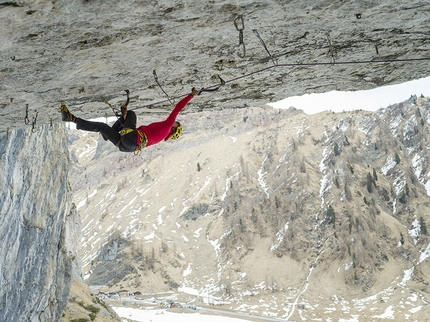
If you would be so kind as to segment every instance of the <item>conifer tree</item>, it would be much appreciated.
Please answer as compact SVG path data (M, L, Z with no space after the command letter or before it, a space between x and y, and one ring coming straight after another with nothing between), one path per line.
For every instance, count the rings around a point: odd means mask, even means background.
M378 179L377 174L375 169L373 167L373 178L376 182Z

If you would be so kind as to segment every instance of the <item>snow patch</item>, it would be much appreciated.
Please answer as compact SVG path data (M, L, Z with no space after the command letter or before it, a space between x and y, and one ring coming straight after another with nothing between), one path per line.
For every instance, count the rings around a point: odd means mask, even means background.
M273 251L277 249L283 240L285 235L287 231L289 226L289 222L287 222L281 230L276 233L277 238L278 240L278 242L270 247L270 251Z
M142 238L146 239L144 240L149 240L154 238L155 236L154 230L153 232L152 230L151 234L148 235Z
M268 184L264 181L266 174L267 176L267 171L263 173L263 166L266 160L267 160L267 155L266 158L263 160L261 168L257 171L258 177L258 181L263 190L267 197L268 199L269 197L269 193L267 192L269 188Z
M226 180L225 189L224 193L220 196L220 198L223 202L226 197L227 193L229 189L229 185L231 181L236 180L241 172L241 171L238 172L233 175L234 176L228 177Z
M201 228L200 228L194 232L194 237L196 238L200 237L200 231L203 229Z
M397 134L398 128L403 118L404 117L400 114L398 114L390 123L390 128L391 132L394 137L397 137Z
M385 311L383 314L379 315L372 316L373 318L384 319L394 319L394 315L393 305L390 305Z
M426 249L422 254L421 252L420 258L418 264L419 264L425 260L425 259L430 257L430 242Z
M416 217L412 223L412 229L411 229L408 231L409 235L413 238L414 242L415 246L416 245L418 237L420 236L421 230L420 224L417 218Z
M395 167L397 163L396 162L394 157L392 156L388 156L385 165L381 168L381 172L385 175L387 175L389 171Z
M180 292L192 295L197 296L199 295L199 291L195 289L188 287L179 287L178 290Z
M404 271L404 276L400 284L400 286L404 287L406 286L406 282L411 279L412 276L414 271L414 267L413 267L409 269Z
M185 277L189 275L189 273L190 275L192 271L191 267L191 263L190 262L185 270L184 269L183 276Z

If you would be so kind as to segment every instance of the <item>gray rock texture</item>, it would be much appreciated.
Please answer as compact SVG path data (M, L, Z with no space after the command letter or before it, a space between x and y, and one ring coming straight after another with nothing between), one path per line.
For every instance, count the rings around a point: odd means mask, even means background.
M187 108L187 112L255 106L298 94L336 90L359 90L416 79L430 74L430 63L425 60L391 62L395 60L429 58L430 39L429 35L430 7L427 1L322 1L198 1L68 0L51 1L43 0L0 0L0 172L0 184L2 191L0 198L0 321L58 321L66 304L72 276L80 274L76 251L79 234L79 221L71 204L67 180L69 159L64 128L59 126L59 102L66 102L78 116L89 118L111 115L111 110L102 102L106 98L116 106L124 100L123 89L129 89L132 94L131 108L137 108L142 121L145 113L163 112L172 109L168 102L148 108L144 106L166 100L165 95L157 85L153 75L154 69L165 91L172 97L179 97L189 92L192 86L199 88L217 85L219 75L228 82L218 93L206 94ZM243 25L235 27L234 22L240 14L243 18ZM282 66L274 68L268 53ZM256 29L262 41L252 31ZM362 61L390 61L372 63Z
M55 136L48 126L41 126L33 133L29 128L13 131L7 136L0 137L0 188L2 192L0 199L0 321L58 321L67 303L72 276L80 277L80 266L76 250L80 239L80 222L75 209L72 206L69 188L67 183L69 160L64 126L54 125Z
M88 118L110 114L111 110L103 102L104 97L115 103L123 100L123 89L131 89L133 106L143 113L149 112L144 106L165 100L165 96L154 80L152 71L156 70L159 81L170 96L177 97L188 93L193 86L198 88L217 85L219 75L228 82L222 90L207 96L201 103L189 107L187 111L215 108L238 108L257 105L295 95L334 90L359 90L421 78L430 74L429 61L411 61L399 63L368 63L331 65L331 63L408 59L420 59L429 57L430 39L430 6L427 1L317 1L262 1L248 0L226 1L200 1L178 0L144 1L128 0L16 1L0 1L0 93L1 132L24 126L25 104L29 104L29 120L38 112L38 122L48 124L60 120L56 111L61 101L67 102L78 115ZM237 78L274 65L268 54L280 64L326 64L276 67L244 78ZM152 112L172 108L166 103L154 106ZM239 21L233 22L240 14L243 18L243 24ZM263 45L253 30L257 31L268 50ZM243 45L239 45L241 29Z

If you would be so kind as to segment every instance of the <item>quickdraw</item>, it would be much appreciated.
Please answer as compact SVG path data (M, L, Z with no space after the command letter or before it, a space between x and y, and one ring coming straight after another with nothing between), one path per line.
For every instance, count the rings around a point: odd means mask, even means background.
M328 32L326 35L329 45L329 55L331 56L331 60L332 64L335 64L336 60L335 62L335 56L336 52L332 44L331 37L330 39L330 35Z
M25 115L24 122L27 126L30 122L29 117L29 104L26 104L26 110ZM32 130L30 130L34 133L35 132L35 128L38 115L38 112L36 111L35 115L32 120ZM52 118L51 120L51 129L52 127Z
M27 126L30 122L30 121L28 117L28 105L30 104L26 104L26 110L25 115L24 122Z
M36 113L34 117L33 116L32 125L32 131L34 134L35 130L35 127L38 115L38 114L37 110Z
M234 25L237 30L239 33L239 43L238 47L242 47L242 53L238 52L237 51L237 55L241 58L244 58L246 54L245 45L244 40L243 42L243 37L244 23L242 15L240 15L236 17L234 21Z
M130 133L134 131L134 129L132 128L124 128L120 130L120 136L123 136Z

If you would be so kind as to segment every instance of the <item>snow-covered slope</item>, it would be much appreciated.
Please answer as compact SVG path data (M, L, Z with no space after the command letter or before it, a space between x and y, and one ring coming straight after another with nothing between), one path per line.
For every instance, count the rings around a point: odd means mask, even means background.
M374 112L358 111L338 114L327 112L311 115L292 109L253 108L189 114L181 118L186 134L177 142L167 142L145 149L140 157L118 152L97 135L73 131L71 149L77 163L71 178L75 203L83 222L82 258L86 280L94 289L111 290L127 289L151 293L172 290L190 298L197 296L200 300L254 313L293 319L331 316L373 319L387 317L419 319L428 313L428 292L429 240L426 228L430 223L427 213L429 199L425 186L428 180L428 115L430 106L427 98L412 97L409 101ZM146 123L152 120L143 113L139 118Z

